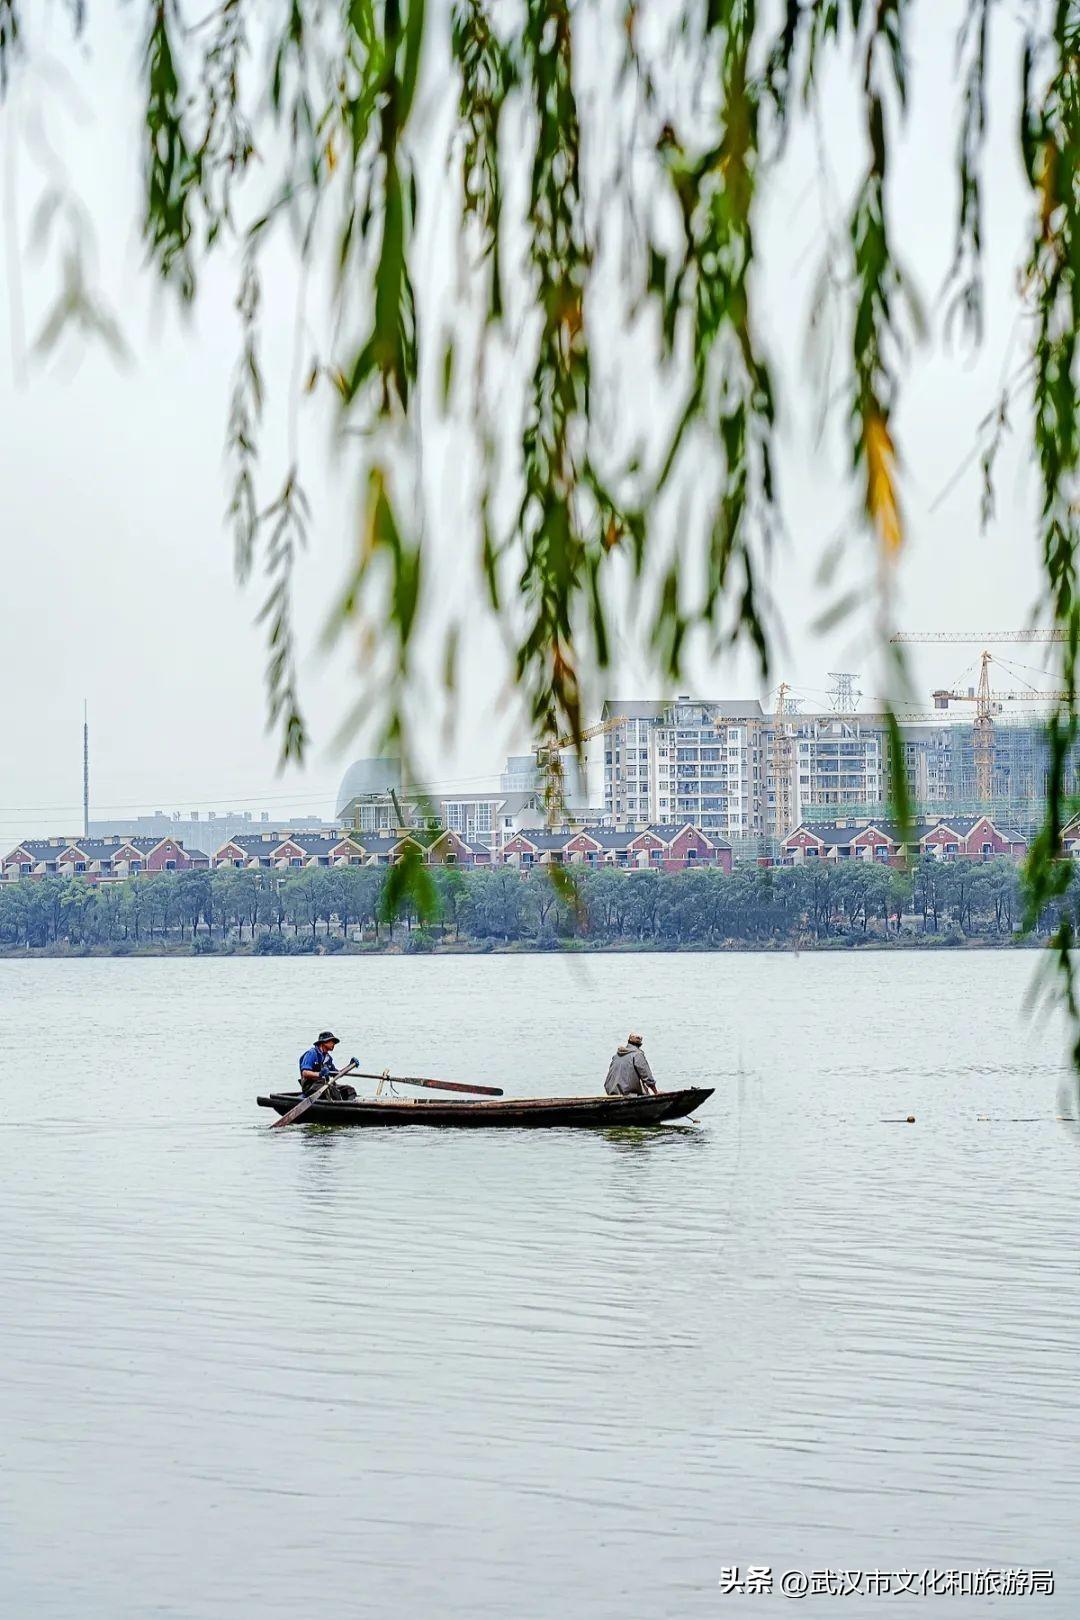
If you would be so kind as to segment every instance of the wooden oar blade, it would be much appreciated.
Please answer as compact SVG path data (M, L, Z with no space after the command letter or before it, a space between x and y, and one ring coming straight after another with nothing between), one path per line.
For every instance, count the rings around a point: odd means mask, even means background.
M372 1074L358 1073L357 1078L385 1080L390 1084L395 1084L488 1096L503 1096L503 1088L428 1078L395 1076L387 1074Z
M289 1112L272 1123L270 1128L277 1128L289 1125L305 1115L310 1108L329 1088L335 1081L355 1072L355 1058L347 1068L341 1071L315 1090L306 1096Z
M270 1128L278 1128L289 1125L304 1115L328 1087L324 1086L313 1093L305 1097L286 1114L273 1121Z
M398 1084L479 1095L500 1096L504 1095L503 1089L479 1084L469 1084L435 1079L389 1076L389 1082Z

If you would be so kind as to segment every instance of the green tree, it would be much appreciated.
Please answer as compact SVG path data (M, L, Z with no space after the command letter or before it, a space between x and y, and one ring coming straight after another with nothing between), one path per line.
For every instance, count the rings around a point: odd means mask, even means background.
M433 875L439 906L439 914L445 925L452 929L455 939L460 938L461 919L465 904L468 882L462 870L455 865L444 865L437 868Z
M913 884L911 875L907 870L893 869L889 871L887 887L884 892L886 908L886 922L891 917L897 934L901 933L903 917L909 912L913 902Z
M672 0L655 27L635 3L454 0L449 31L426 0L361 0L329 10L320 0L211 0L202 8L143 0L142 232L151 266L185 304L196 300L211 256L230 251L238 261L239 356L228 412L229 510L242 577L266 567L269 704L287 758L304 752L290 576L309 518L301 471L291 457L268 491L256 482L266 397L261 369L261 268L267 245L292 229L308 286L332 289L317 353L298 356L296 394L330 392L364 492L363 541L334 611L337 625L379 630L388 659L367 661L355 710L380 714L387 737L405 739L432 530L418 460L429 422L447 408L475 434L469 517L493 612L512 639L517 683L543 736L577 730L613 644L612 601L628 567L643 607L639 655L676 691L695 630L715 647L746 640L767 672L775 627L761 609L760 564L780 526L781 410L758 307L757 224L781 173L774 154L812 125L828 170L834 134L823 112L840 83L850 87L861 127L858 182L825 235L823 286L842 350L830 393L847 439L848 477L872 548L867 569L886 606L904 538L897 432L910 340L924 328L919 295L902 266L889 170L902 122L918 106L924 52L912 49L913 0L792 0L776 6ZM943 332L980 344L987 65L992 42L1014 51L1021 101L1016 150L1023 182L1022 362L987 412L972 449L990 467L1006 421L1023 424L1033 447L1047 608L1064 634L1066 703L1054 724L1048 820L1028 867L1028 917L1055 916L1062 982L1071 983L1076 894L1058 858L1066 757L1078 734L1075 693L1080 627L1076 329L1080 312L1080 22L1077 0L1032 0L1012 19L988 0L963 0L956 39L955 246ZM50 171L44 208L64 270L39 346L48 350L66 324L119 341L91 272L84 214ZM34 53L54 48L48 6L0 0L0 97ZM459 274L426 279L418 273L424 224L443 202L445 129L458 185ZM595 403L637 367L662 401L640 445L613 431ZM105 0L65 7L88 49ZM900 732L892 727L893 783L901 819L906 809ZM442 619L449 688L463 626ZM518 364L504 359L509 336L523 345ZM661 517L684 513L674 541Z
M304 869L291 873L285 880L282 887L282 902L286 918L292 924L295 936L299 934L301 928L310 928L312 939L316 939L318 922L326 913L326 897L322 873L315 869Z
M627 874L626 918L628 926L633 936L642 941L656 937L662 880L660 874L653 870L643 870Z

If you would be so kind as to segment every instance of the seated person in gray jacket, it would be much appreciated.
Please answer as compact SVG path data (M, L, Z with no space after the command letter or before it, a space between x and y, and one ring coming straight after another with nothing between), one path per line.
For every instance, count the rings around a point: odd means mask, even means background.
M610 1095L636 1095L655 1094L657 1090L656 1082L647 1059L642 1050L643 1036L631 1033L627 1038L626 1044L620 1046L611 1061L605 1083L605 1091Z

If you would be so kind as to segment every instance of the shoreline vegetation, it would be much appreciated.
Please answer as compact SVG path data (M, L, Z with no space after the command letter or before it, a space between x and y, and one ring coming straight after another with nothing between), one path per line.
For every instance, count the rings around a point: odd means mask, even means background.
M241 958L272 956L388 956L423 955L444 957L490 955L755 954L785 955L889 952L897 950L1039 950L1048 948L1048 941L1028 935L962 938L902 933L898 936L869 936L865 941L842 936L819 941L811 939L798 943L781 941L757 943L730 941L711 944L689 943L562 941L553 946L524 941L498 942L441 942L409 947L403 942L341 941L329 950L322 940L312 950L275 952L254 950L249 943L217 945L212 950L195 948L191 941L145 942L136 947L100 945L91 946L59 944L40 947L16 947L0 944L0 962L22 960L141 959L206 957Z
M404 884L397 867L306 868L287 873L233 868L142 876L100 885L77 878L26 878L0 888L0 958L246 955L593 953L1005 948L1045 947L1079 879L1071 873L1066 892L1029 933L1023 930L1022 872L1011 860L941 862L929 856L905 871L865 861L816 861L789 868L701 868L670 872L579 866L549 870L432 868L421 890Z

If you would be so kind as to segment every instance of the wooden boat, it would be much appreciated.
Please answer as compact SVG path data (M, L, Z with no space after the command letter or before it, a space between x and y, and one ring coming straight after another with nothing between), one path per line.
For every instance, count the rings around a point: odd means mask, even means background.
M459 1102L385 1098L314 1102L302 1120L306 1124L362 1126L411 1125L466 1127L600 1127L653 1125L686 1117L713 1095L714 1088L691 1088L645 1096L596 1096ZM257 1104L284 1116L302 1099L299 1092L258 1096Z

